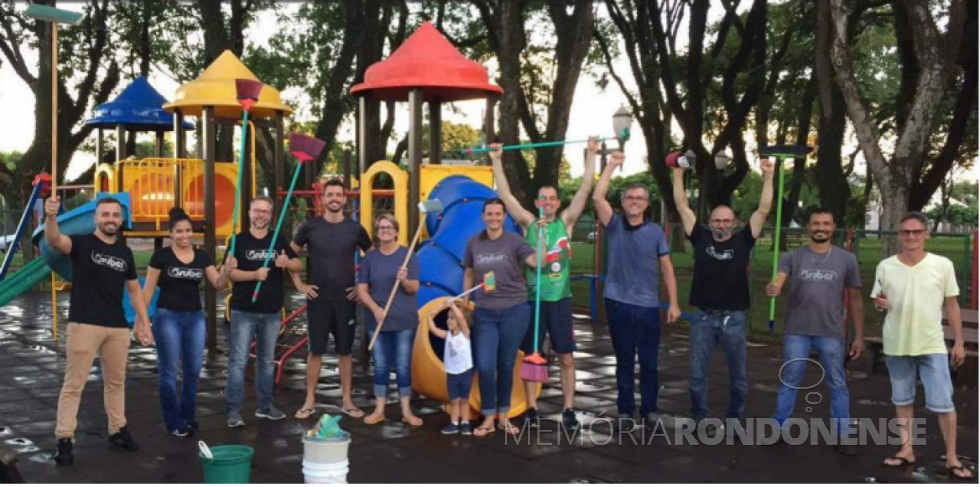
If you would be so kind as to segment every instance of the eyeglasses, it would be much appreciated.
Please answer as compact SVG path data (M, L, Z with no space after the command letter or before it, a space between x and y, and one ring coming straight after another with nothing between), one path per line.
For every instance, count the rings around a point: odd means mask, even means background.
M906 238L915 236L916 237L922 236L927 230L925 229L914 229L912 230L899 230L899 235Z

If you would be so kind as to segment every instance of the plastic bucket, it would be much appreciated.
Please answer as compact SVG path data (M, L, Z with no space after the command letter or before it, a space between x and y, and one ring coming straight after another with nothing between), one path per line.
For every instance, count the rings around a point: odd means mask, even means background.
M330 464L321 464L311 463L307 461L303 461L303 471L305 483L310 484L343 484L347 483L347 475L349 471L349 464L347 460L341 462Z
M685 155L678 152L670 152L666 157L665 161L666 165L670 168L674 168L691 169L692 165L690 159Z
M250 483L250 470L254 450L250 447L242 445L223 445L210 448L213 458L210 459L199 453L204 470L205 483L212 484L239 484Z
M309 463L315 465L329 465L343 462L346 463L348 458L348 450L350 443L350 436L347 435L343 437L334 439L326 439L303 437L304 449L304 464Z

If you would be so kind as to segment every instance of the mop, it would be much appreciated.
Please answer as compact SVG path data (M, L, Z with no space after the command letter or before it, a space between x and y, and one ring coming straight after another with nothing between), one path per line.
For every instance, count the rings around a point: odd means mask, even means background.
M538 238L538 243L535 290L535 321L533 349L533 353L524 359L521 367L520 376L522 380L532 382L546 382L548 375L546 361L540 354L538 347L539 343L540 305L542 255L544 251L544 241L546 237L543 226L537 224L544 219L543 206L539 205L539 220L533 224L537 226Z
M257 103L263 84L257 80L243 79L236 79L236 98L238 102L243 108L243 114L241 144L237 179L233 220L232 233L238 230L241 208L241 193L243 181L249 110ZM233 257L235 254L236 240L233 236L230 240L228 255Z
M289 207L289 203L302 168L304 163L315 160L320 154L325 146L325 142L304 134L292 132L289 138L290 152L298 161L285 199L282 205L282 209L268 250L265 257L262 267L268 267L270 259L275 252L274 248ZM250 302L256 303L263 281L258 281Z

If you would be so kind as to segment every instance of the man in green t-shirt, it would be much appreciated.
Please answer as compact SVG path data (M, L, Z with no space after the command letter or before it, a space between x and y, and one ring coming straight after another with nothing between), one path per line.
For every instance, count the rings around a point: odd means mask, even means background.
M946 450L945 464L950 476L963 480L973 480L973 474L957 458L957 418L949 369L964 364L965 353L960 310L957 298L959 291L952 262L948 259L925 251L925 242L929 237L928 220L921 212L911 212L902 217L898 233L901 249L898 254L882 261L877 265L873 296L877 310L886 312L882 334L884 350L898 423L901 427L902 446L898 452L884 461L884 466L903 467L916 462L909 424L913 417L913 409L918 379L922 382L925 395L925 408L937 414ZM944 310L954 338L953 346L947 351L942 323Z
M586 206L594 179L595 156L599 148L597 138L591 137L588 143L582 182L568 207L559 213L561 202L557 188L549 185L539 188L535 210L543 212L543 219L524 208L510 190L501 159L502 151L499 144L492 144L493 151L489 153L492 162L497 191L509 214L522 228L530 245L535 249L539 249L539 231L544 237L542 244L546 255L542 270L540 290L540 316L537 349L540 350L546 335L550 335L552 348L558 357L564 403L561 423L568 432L579 426L573 410L575 379L575 367L573 353L576 349L572 320L570 276L571 255L571 235L575 224ZM528 402L528 410L525 420L533 427L538 426L536 383L525 382L525 390ZM535 348L534 313L521 349L526 353L531 353ZM536 291L536 273L534 269L527 269L525 278L531 295Z

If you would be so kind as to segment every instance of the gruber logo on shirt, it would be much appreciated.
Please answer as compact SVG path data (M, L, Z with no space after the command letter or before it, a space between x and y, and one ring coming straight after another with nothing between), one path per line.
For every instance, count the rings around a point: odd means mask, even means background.
M267 249L263 249L259 250L247 250L246 255L247 260L254 261L264 261L267 257L271 259L277 258L275 252L271 252Z
M838 276L836 272L816 269L801 269L799 276L802 280L811 281L823 281L832 282L836 281Z
M706 253L717 260L732 260L734 257L734 249L727 249L719 253L711 244L706 249Z
M475 258L475 263L480 264L490 264L507 261L507 256L503 254L478 254Z
M169 277L177 279L200 280L203 278L203 270L199 269L176 267L172 267L168 269Z
M127 268L126 262L122 259L112 256L99 253L94 250L91 254L91 259L94 264L109 268L118 272L126 272Z

